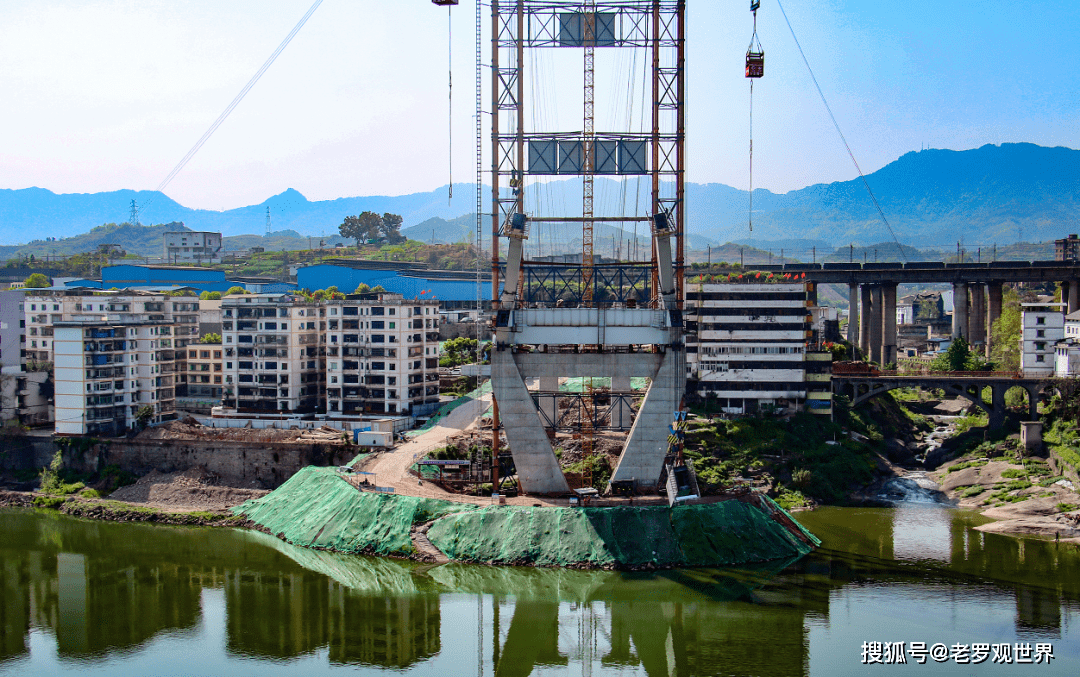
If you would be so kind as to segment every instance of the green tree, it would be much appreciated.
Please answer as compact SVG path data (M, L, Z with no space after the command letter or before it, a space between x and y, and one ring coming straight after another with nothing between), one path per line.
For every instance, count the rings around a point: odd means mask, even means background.
M25 287L30 288L45 288L50 286L50 282L48 277L41 273L32 273L24 282Z
M388 243L393 244L404 242L407 238L400 234L400 228L403 222L403 218L399 215L388 213L384 213L381 218L380 234Z
M1020 300L1018 293L1010 287L1004 287L1001 312L991 327L991 357L998 369L1009 371L1018 371L1020 367L1020 351L1021 329Z
M969 343L963 336L959 336L953 341L945 352L934 359L930 365L930 370L938 372L949 371L978 371L984 369L987 365L986 361L976 354L971 352Z
M376 212L366 211L357 216L347 216L339 227L339 232L342 237L356 240L358 249L365 241L378 239L383 231L383 220Z
M454 367L474 361L477 347L477 340L472 338L460 337L459 338L451 339L444 343L439 363L443 367Z
M360 283L354 292L356 294L363 294L371 292L371 287L365 283Z
M233 286L225 292L225 296L241 294L247 294L249 293L246 289L241 286Z
M214 291L214 292L207 291L203 291L199 296L200 300L220 300L222 296L221 292Z
M145 428L149 424L153 417L155 412L153 407L149 405L144 405L136 412L136 421L141 428Z
M222 344L222 338L221 334L217 333L208 333L201 338L200 342L204 344Z

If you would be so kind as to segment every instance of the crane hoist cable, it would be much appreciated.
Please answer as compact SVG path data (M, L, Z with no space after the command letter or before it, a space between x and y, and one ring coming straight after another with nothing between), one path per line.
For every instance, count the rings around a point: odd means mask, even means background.
M753 193L753 92L754 80L763 76L764 62L764 52L757 35L756 23L758 10L760 6L760 0L751 0L751 9L753 16L753 31L750 43L745 58L745 77L750 80L749 129L749 201L748 220L749 232L752 233Z

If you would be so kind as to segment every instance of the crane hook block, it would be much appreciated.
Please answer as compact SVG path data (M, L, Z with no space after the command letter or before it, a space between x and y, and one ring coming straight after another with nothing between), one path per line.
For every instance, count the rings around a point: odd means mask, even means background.
M432 0L433 4L440 6L457 6L460 2L457 0Z
M764 51L755 52L749 50L746 55L745 78L759 78L763 77L764 69Z

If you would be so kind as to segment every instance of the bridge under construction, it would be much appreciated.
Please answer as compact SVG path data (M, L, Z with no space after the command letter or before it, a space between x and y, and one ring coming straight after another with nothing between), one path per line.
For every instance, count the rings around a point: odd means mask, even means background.
M494 348L491 355L494 402L493 446L497 455L500 431L504 431L522 491L533 494L566 494L572 492L551 444L555 423L537 410L543 395L557 396L559 377L611 378L612 391L627 392L632 377L648 377L650 385L631 425L610 481L654 491L665 465L679 456L677 430L686 378L681 309L684 247L685 1L638 0L558 2L547 0L493 0L491 70L492 288L495 301ZM567 94L567 87L525 87L538 56L554 50L563 58L580 52L583 78L578 104L582 114L569 125L578 132L553 128L542 113L529 120L525 113ZM595 222L645 223L652 237L649 259L597 266L592 245ZM531 225L556 223L581 225L582 255L580 265L556 265L524 258ZM593 191L596 174L648 180L650 196L646 206L600 210ZM582 208L558 212L539 199L546 179L581 176ZM590 488L594 438L591 387L586 388L581 439L585 470L581 485ZM640 63L644 69L623 65L628 91L597 92L597 65ZM625 96L629 115L604 114L611 101ZM630 59L608 58L610 52L630 52ZM610 121L611 127L597 128L597 119ZM573 290L569 300L553 290Z

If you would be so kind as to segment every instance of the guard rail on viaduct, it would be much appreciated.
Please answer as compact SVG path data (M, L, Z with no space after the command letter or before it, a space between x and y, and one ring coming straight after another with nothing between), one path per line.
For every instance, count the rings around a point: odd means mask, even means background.
M1026 378L1018 372L945 372L925 374L913 374L894 372L879 372L875 374L834 374L832 379L833 393L850 397L851 405L855 406L884 393L897 388L913 387L925 389L939 389L950 395L963 397L988 413L990 428L995 429L1003 424L1007 410L1005 404L1005 394L1012 387L1022 387L1028 392L1029 420L1038 420L1037 405L1040 394L1045 390L1048 384L1044 378ZM983 398L984 388L991 388L991 397L989 402Z
M1003 283L1020 283L1061 282L1068 313L1080 310L1080 263L1067 261L996 261L988 263L947 263L940 262L791 264L754 267L764 271L796 274L802 279L818 283L847 284L849 289L849 309L848 340L873 362L888 364L896 361L897 334L896 311L898 284L951 283L954 291L953 337L963 335L971 345L982 350L989 356L991 347L990 328L1001 312Z

